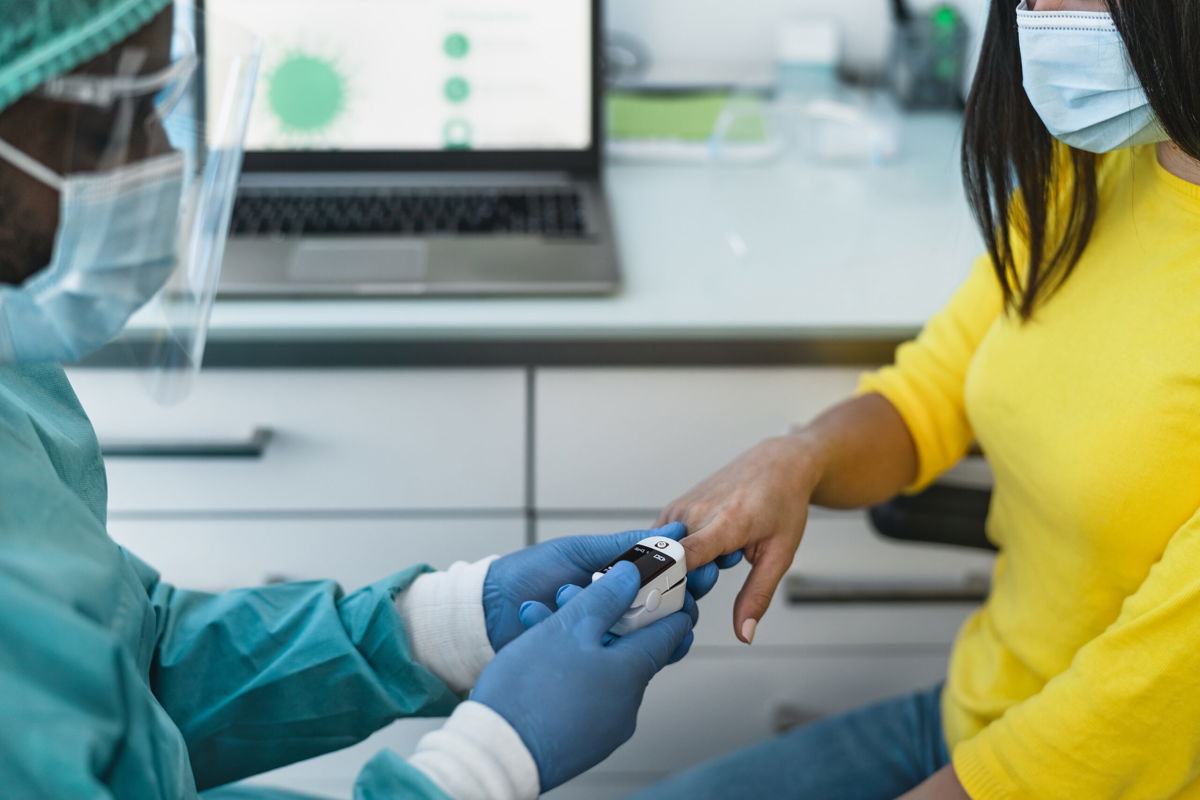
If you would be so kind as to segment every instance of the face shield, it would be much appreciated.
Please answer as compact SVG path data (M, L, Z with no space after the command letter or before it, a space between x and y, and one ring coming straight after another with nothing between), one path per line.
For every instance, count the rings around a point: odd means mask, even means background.
M56 194L55 215L47 220L45 265L18 286L0 287L0 363L75 362L108 345L104 363L143 368L148 390L162 403L176 402L187 394L200 367L227 234L260 57L260 42L238 26L198 11L190 0L178 0L174 9L86 67L43 84L34 95L55 141L24 143L23 148L0 139L0 158L24 173L30 196ZM209 63L196 45L215 35L221 40L221 64ZM128 324L128 334L112 343Z

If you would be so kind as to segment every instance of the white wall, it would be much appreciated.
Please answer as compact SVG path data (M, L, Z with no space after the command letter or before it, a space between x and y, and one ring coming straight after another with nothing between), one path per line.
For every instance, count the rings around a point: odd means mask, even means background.
M790 17L817 17L834 20L841 24L845 37L847 64L857 69L878 69L886 52L891 24L889 0L750 0L741 4L725 0L608 0L608 28L636 34L649 45L657 62L708 60L729 62L770 61L774 52L774 28L780 20ZM971 22L973 32L978 32L988 0L952 0ZM914 9L929 8L939 0L910 0Z

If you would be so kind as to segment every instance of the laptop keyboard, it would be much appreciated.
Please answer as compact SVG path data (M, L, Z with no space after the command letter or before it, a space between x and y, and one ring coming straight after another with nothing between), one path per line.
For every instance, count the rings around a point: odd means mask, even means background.
M497 190L342 190L299 193L294 190L257 189L240 191L233 213L231 233L246 236L302 235L360 235L367 234L422 235L517 234L572 237L586 234L586 220L580 195L571 189Z

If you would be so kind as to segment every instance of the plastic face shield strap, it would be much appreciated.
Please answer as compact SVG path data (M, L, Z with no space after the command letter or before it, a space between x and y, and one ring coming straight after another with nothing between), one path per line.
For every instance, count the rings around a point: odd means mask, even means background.
M151 95L170 89L166 99L158 104L160 116L167 116L186 90L188 82L197 69L199 59L196 52L194 38L185 34L178 34L175 40L180 43L172 64L154 73L143 75L125 75L103 76L72 74L53 79L42 86L38 91L41 96L58 101L100 107L110 107L127 98Z
M128 66L122 57L117 75L67 75L46 83L38 92L44 97L89 108L113 109L114 128L110 145L101 159L102 170L142 155L152 159L162 153L135 153L137 147L129 148L130 138L148 130L168 148L182 154L185 165L174 269L163 287L131 320L124 336L106 351L105 362L144 369L145 386L160 404L176 403L189 393L202 362L208 324L220 271L261 54L260 40L234 24L197 11L189 0L176 0L172 63L154 72L137 72L143 58ZM224 45L221 62L215 65L196 52L195 42L216 29ZM132 120L128 108L153 109ZM207 85L201 88L200 79L208 74Z

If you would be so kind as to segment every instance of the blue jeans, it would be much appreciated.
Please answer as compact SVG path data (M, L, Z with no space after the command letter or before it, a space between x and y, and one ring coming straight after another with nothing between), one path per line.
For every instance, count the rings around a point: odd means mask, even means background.
M684 771L635 795L636 800L759 798L804 798L808 800L895 800L950 762L940 721L941 684L929 690L815 722Z

